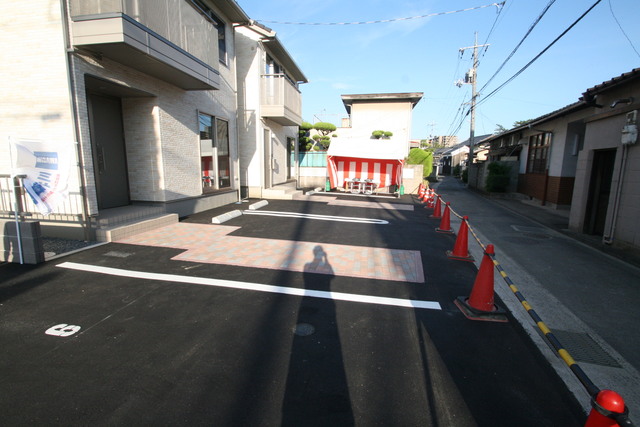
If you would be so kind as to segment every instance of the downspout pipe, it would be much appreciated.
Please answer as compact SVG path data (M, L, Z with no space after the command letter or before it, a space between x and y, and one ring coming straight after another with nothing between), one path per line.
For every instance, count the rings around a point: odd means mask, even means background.
M68 4L67 0L60 1L61 13L61 18L63 29L64 44L68 82L68 86L71 109L71 119L76 143L77 169L82 201L82 217L85 241L89 241L92 237L90 231L91 228L87 195L84 163L81 142L81 134L77 119L78 110L76 100L73 59L74 51L70 42Z
M616 191L613 208L611 224L609 229L609 233L603 237L602 242L608 245L612 244L614 240L615 231L616 227L619 208L623 184L623 177L626 166L627 159L628 155L628 145L622 145L622 159L621 164L618 175L618 181L616 187Z

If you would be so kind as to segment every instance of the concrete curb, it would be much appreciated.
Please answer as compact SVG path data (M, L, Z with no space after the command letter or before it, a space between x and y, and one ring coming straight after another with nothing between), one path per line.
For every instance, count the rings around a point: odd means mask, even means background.
M234 210L217 216L212 218L212 223L215 224L221 224L231 219L238 217L242 215L242 211L238 210Z

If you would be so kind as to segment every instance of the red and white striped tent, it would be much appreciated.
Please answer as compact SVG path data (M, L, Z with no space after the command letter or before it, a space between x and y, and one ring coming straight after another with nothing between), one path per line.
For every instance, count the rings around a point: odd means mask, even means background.
M407 154L407 144L400 141L350 138L333 138L327 153L327 170L331 188L345 187L345 179L370 179L377 183L377 188L382 188L394 185L401 185L404 160Z

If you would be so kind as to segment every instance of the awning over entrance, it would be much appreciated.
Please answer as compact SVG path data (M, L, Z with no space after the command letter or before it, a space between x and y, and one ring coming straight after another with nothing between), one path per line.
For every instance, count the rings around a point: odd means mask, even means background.
M394 185L400 185L402 180L402 170L404 162L406 144L391 140L355 139L336 139L332 141L327 153L327 169L331 188L345 187L345 180L352 179L369 179L376 183L377 188L382 188Z

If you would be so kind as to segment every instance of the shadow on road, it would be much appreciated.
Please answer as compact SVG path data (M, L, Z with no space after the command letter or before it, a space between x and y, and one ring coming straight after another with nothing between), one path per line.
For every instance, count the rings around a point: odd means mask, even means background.
M350 425L354 423L350 397L344 366L340 336L337 323L335 303L331 300L319 300L315 298L303 298L299 309L291 351L285 392L282 409L282 425ZM316 245L313 251L313 260L305 264L303 276L305 289L330 292L332 281L334 277L333 270L321 245Z

